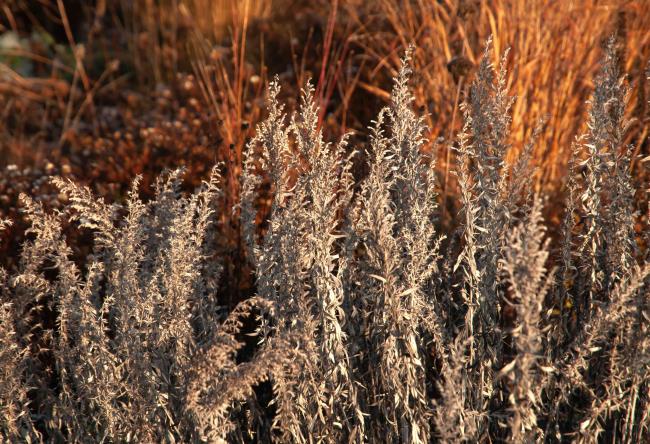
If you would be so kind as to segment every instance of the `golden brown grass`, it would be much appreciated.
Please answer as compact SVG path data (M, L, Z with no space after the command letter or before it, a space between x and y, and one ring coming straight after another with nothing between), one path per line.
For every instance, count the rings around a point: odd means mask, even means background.
M540 0L445 0L441 1L380 0L376 2L345 0L346 12L357 25L354 42L360 47L359 60L369 60L359 82L361 87L383 98L389 95L377 85L384 71L395 73L401 51L411 43L415 43L414 66L419 78L414 93L417 103L428 111L433 140L439 136L450 139L460 122L457 105L463 100L468 82L472 79L485 39L492 35L494 50L491 55L494 62L508 47L509 91L518 98L512 109L512 149L508 158L513 159L535 131L540 120L544 122L534 147L534 163L540 167L536 189L561 190L573 139L584 129L585 101L589 96L604 43L611 34L619 35L622 70L627 73L631 85L630 102L626 117L632 120L628 141L634 141L638 149L647 149L648 122L646 96L645 64L650 56L650 17L647 13L648 3L644 0L602 2L590 0L548 2ZM450 165L450 146L441 144L440 165L447 184Z

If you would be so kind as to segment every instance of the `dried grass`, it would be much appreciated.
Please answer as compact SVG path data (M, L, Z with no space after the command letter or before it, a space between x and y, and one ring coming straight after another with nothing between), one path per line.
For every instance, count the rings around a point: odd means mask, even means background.
M631 170L634 149L626 145L625 109L629 104L611 39L592 96L587 131L575 146L566 223L558 252L550 248L542 213L546 201L531 182L530 147L510 166L506 159L513 139L511 116L516 104L508 88L507 51L494 68L489 43L462 106L465 126L456 139L462 227L447 240L439 231L440 197L434 157L426 154L427 117L418 114L410 87L412 49L408 50L393 81L389 105L377 114L365 156L348 148L346 136L336 144L325 142L313 86L305 85L298 109L288 117L279 101L279 82L270 83L267 116L246 148L238 209L246 250L254 271L257 294L228 313L220 305L217 292L221 258L214 258L216 200L223 182L216 166L207 181L192 194L181 193L182 170L167 172L155 183L152 200L142 201L137 178L124 205L108 204L85 187L60 178L53 181L69 201L62 212L49 212L25 194L21 201L32 226L16 271L0 271L0 436L7 441L126 442L466 442L595 442L608 437L627 444L649 440L650 329L650 265L633 232L637 218ZM62 231L62 218L70 219L93 235L93 250L79 266ZM266 180L272 185L268 226L260 232L258 199ZM360 157L369 173L357 184L352 173L353 159ZM244 352L244 333L255 336L253 349Z

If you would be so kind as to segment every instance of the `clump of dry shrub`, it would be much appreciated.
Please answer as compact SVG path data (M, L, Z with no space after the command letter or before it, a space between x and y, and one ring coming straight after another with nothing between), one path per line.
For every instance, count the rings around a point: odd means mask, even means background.
M220 269L209 250L214 233L213 210L218 193L219 174L216 166L207 182L196 193L184 198L179 191L183 170L171 171L156 183L154 200L145 204L138 196L139 179L135 181L125 206L110 205L92 195L89 189L59 178L53 181L70 200L65 212L50 214L25 194L22 198L25 210L31 222L30 239L25 243L16 275L2 274L2 367L3 438L11 440L87 442L97 440L150 442L155 441L199 441L234 430L226 408L237 399L244 401L254 383L265 377L256 361L238 367L235 356L244 343L236 335L240 327L239 318L246 315L250 307L245 304L228 315L215 299ZM93 231L94 247L82 270L71 258L71 250L62 234L62 219L65 215L78 222L81 228ZM261 355L266 364L273 360L280 367L293 352L278 338L272 349ZM44 325L47 311L55 317L55 325ZM213 357L207 367L205 357Z
M612 39L595 84L586 134L576 141L563 234L557 249L549 247L542 210L546 200L531 183L531 144L513 164L507 163L513 102L508 89L504 56L497 70L490 61L488 46L461 109L465 124L455 143L462 223L457 233L439 233L440 210L434 157L425 153L427 119L415 111L408 52L394 81L390 102L376 117L365 156L369 174L357 184L351 170L357 151L347 149L347 137L335 144L324 141L312 85L306 84L298 110L288 117L278 99L279 83L270 83L267 116L247 146L238 205L243 237L254 273L257 295L226 314L217 296L220 257L213 257L215 206L220 180L216 166L206 184L188 196L180 191L181 171L169 172L156 182L152 200L141 201L136 179L124 205L107 204L85 188L59 178L53 182L70 201L62 212L49 213L25 194L22 202L32 225L17 271L0 273L1 311L0 434L8 440L182 442L494 442L596 442L608 438L630 443L648 440L650 365L648 253L638 247L631 163L636 160L625 140L626 96ZM93 233L94 248L81 267L71 260L71 248L61 234L61 219L66 216ZM268 183L272 199L264 231L258 229L259 197ZM255 349L241 354L243 323L253 317ZM265 401L261 384L269 381L271 401Z

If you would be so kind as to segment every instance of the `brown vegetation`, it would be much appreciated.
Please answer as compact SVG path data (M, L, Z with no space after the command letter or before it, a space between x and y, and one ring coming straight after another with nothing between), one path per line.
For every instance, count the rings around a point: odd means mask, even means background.
M0 253L0 439L12 442L566 442L643 442L650 439L650 238L648 198L648 62L650 55L648 1L594 2L404 0L305 2L298 0L87 2L13 0L0 7Z

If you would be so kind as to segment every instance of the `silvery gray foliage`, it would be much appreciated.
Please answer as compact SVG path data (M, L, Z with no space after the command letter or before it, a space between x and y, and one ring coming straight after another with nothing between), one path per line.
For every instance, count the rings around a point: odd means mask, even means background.
M626 89L618 71L614 44L610 42L592 99L587 133L576 142L567 185L567 206L557 246L551 244L543 217L545 200L532 192L532 140L511 166L508 162L511 97L507 93L506 53L494 69L489 44L462 108L465 122L456 142L460 234L447 243L437 228L438 210L434 156L427 154L427 126L414 109L409 87L411 47L393 81L391 100L372 123L367 150L368 175L356 183L351 170L357 151L348 147L348 137L335 144L324 141L312 85L305 85L298 109L289 117L280 102L278 80L269 85L266 116L246 150L238 209L257 294L226 313L217 296L220 266L210 248L215 235L213 202L220 195L218 167L202 187L188 196L180 191L182 171L167 172L156 182L152 201L141 201L137 178L123 205L109 205L85 188L60 178L53 181L70 200L64 212L48 212L26 195L22 202L31 226L16 271L0 270L0 440L14 442L267 442L297 443L562 442L599 443L607 429L622 443L647 442L650 423L650 263L637 244L631 148L624 145ZM93 250L80 267L61 231L64 216L93 234ZM258 196L268 181L272 193L264 231L258 225ZM242 355L242 333L256 336L257 349ZM265 381L272 387L268 406L258 396ZM244 319L256 318L256 331L244 330Z
M635 213L634 206L634 189L630 172L633 147L624 145L624 139L627 123L623 120L628 91L622 81L615 49L615 41L610 38L592 99L585 144L583 143L587 156L583 163L585 170L585 184L582 196L585 223L588 228L582 239L580 251L586 257L582 266L590 288L582 304L588 314L588 307L592 300L602 300L605 296L633 264L635 251L634 226Z
M9 422L1 428L3 438L38 441L44 438L74 442L113 441L219 441L236 429L229 410L250 396L251 381L260 382L259 359L279 364L285 361L276 352L291 355L278 340L274 351L255 357L252 363L236 364L236 352L243 345L235 339L239 326L236 320L252 308L246 305L225 319L216 299L217 264L207 260L210 254L207 238L211 235L214 200L219 196L219 174L216 166L209 179L198 192L186 197L179 192L182 171L171 172L157 182L155 199L145 204L138 196L139 179L135 181L124 207L105 204L86 188L58 178L53 181L71 201L65 214L93 233L95 247L83 271L72 260L72 252L61 232L61 214L49 214L27 196L23 196L25 211L32 223L32 239L24 244L19 271L2 282L2 330L3 358L2 400L14 399L5 416ZM29 340L31 331L47 328L34 323L45 302L57 314L55 329L42 331L43 341L36 350ZM49 375L41 371L37 357L49 351L54 358L55 390L48 382ZM40 387L39 416L29 414L26 392L31 387ZM234 381L217 400L206 387ZM207 371L198 364L212 358ZM54 279L45 273L56 270Z
M490 62L489 40L476 77L470 87L469 98L462 106L465 118L465 124L459 136L456 150L458 154L458 176L463 218L462 226L464 246L455 267L462 270L461 294L466 307L464 336L469 340L470 370L467 375L477 389L467 398L469 411L481 413L477 434L484 433L487 423L491 393L495 384L495 369L502 365L503 333L498 326L504 302L504 287L500 273L507 233L515 222L521 197L527 195L526 182L517 177L513 179L505 160L508 149L509 110L514 99L508 96L506 85L506 69L507 51L502 58L497 72ZM515 165L514 173L518 176L531 173L527 170L530 144Z
M300 108L288 124L277 101L278 87L276 81L270 86L269 103L269 118L259 125L257 137L251 142L244 175L242 206L244 229L253 261L257 266L258 295L276 306L271 326L264 326L264 335L282 336L289 333L299 333L305 353L305 373L289 378L277 377L274 381L278 404L277 426L283 439L292 439L298 442L309 442L313 439L326 442L340 442L343 433L361 426L362 417L356 406L356 388L352 383L344 327L346 320L343 308L343 286L340 276L346 269L336 253L336 243L340 236L340 214L348 205L351 198L353 180L350 170L351 161L345 153L346 141L344 137L335 147L323 141L318 122L318 110L314 103L313 88L309 83L303 90ZM255 213L252 202L261 179L255 174L254 155L258 144L261 148L261 164L267 167L274 192L269 228L259 244L255 238Z
M538 442L544 434L538 424L537 410L542 403L540 385L542 378L540 363L542 357L543 337L541 330L541 325L544 298L553 282L547 271L546 264L549 254L548 246L549 240L545 238L546 231L543 225L542 210L542 203L539 198L535 198L529 212L523 221L510 232L504 250L503 271L509 292L509 301L514 305L516 313L516 326L511 333L516 351L514 359L500 370L499 376L507 381L509 394L508 403L510 435L509 439L514 442Z
M351 309L356 318L351 336L354 343L362 404L371 417L385 417L387 422L367 421L368 439L410 442L428 442L431 437L431 401L428 396L425 371L426 351L429 346L423 333L428 332L441 350L443 327L433 308L432 295L426 295L427 284L437 270L440 240L434 229L437 207L434 183L434 166L422 151L426 129L422 116L417 116L412 109L412 97L408 89L410 49L402 62L402 68L395 79L390 106L381 110L373 128L369 155L370 173L362 185L359 195L346 224L348 235L346 250L351 269L347 279Z

